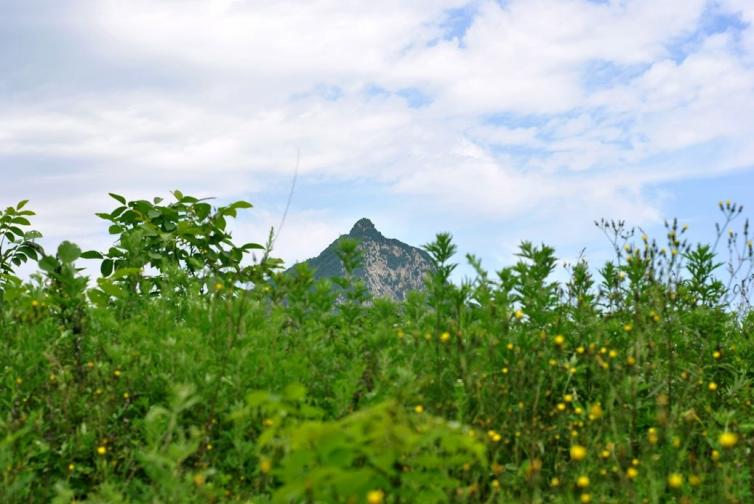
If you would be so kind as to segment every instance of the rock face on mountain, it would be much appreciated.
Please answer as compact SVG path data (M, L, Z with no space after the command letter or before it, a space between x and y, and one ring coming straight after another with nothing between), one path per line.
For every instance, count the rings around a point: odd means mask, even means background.
M326 248L320 255L305 262L314 269L316 279L344 275L344 269L337 255L337 242L346 237L356 239L363 256L363 267L354 272L356 276L362 278L371 294L376 297L387 297L398 300L403 300L409 290L421 290L424 286L424 276L431 268L430 256L424 251L395 239L390 239L383 236L369 219L363 218L357 221L349 233L341 236Z

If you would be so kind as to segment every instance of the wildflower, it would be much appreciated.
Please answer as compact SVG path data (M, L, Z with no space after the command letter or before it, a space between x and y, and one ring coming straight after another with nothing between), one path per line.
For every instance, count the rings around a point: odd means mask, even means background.
M35 308L39 307L40 303L38 302L40 301L34 300L31 301L31 306Z
M580 407L576 407L575 406L574 411L577 415L579 415L583 414L583 409Z
M718 389L718 385L714 382L709 382L708 386L708 390L712 392L716 391Z
M689 483L692 487L695 487L700 485L702 480L700 476L695 474L691 474L688 479Z
M674 448L680 448L681 444L681 438L678 436L673 436L672 440L672 444Z
M631 356L628 356L626 360L626 364L629 366L632 366L636 364L636 360L635 357Z
M260 461L259 468L261 473L264 474L268 474L272 468L272 464L270 460L265 458Z
M720 452L717 450L712 449L710 456L711 460L716 461L718 461L720 457Z
M368 504L381 504L384 499L384 492L381 490L373 490L368 492L367 496L367 500Z
M564 400L566 403L570 403L572 402L574 398L572 394L565 394L564 396Z
M580 475L582 476L579 476L576 482L576 485L580 488L586 488L590 485L590 481L589 477L585 475Z
M508 343L506 346L507 349L509 350L513 350L514 346L512 343Z
M684 478L680 473L671 473L667 479L668 486L671 488L676 489L680 488L683 484Z
M648 442L653 445L657 444L658 440L657 428L651 427L653 428L649 428L648 433Z
M524 314L522 310L518 309L517 309L514 314L515 318L519 320L523 318Z
M618 356L618 352L614 349L609 351L609 357L612 359L616 358Z
M503 367L505 368L502 368L501 372L504 374L508 374L509 370L507 367Z
M421 414L424 412L424 408L423 405L420 404L416 406L415 407L414 409L417 414Z
M634 465L635 467L640 465L640 461L638 459L634 458L631 463L632 463L633 467Z
M577 353L582 354L585 352L585 348L582 346L578 346L576 350Z
M17 385L21 385L23 383L23 379L19 377L17 377L15 381Z
M274 424L273 420L269 418L265 418L263 421L263 425L266 427L270 427L274 425Z
M623 328L625 332L631 332L633 328L633 326L631 323L626 323Z
M493 491L495 491L499 490L500 486L500 484L498 480L493 480L491 484Z
M589 504L591 501L591 495L588 493L582 493L580 496L580 502L583 504Z
M99 445L96 450L98 455L103 456L107 453L107 447L103 445Z
M558 403L556 407L558 411L562 412L565 411L566 407L567 406L563 403Z
M198 473L194 475L193 480L194 484L198 487L202 487L206 483L206 479L204 475L202 473Z
M221 291L224 287L223 283L217 282L214 287L216 291Z
M605 449L600 452L600 458L605 459L609 458L610 454L609 450Z
M722 448L732 448L737 444L738 440L738 436L734 433L728 431L722 432L719 437L719 442Z
M123 398L126 400L128 400L130 396L128 392L124 392L123 394Z
M584 446L576 444L570 447L570 455L572 460L579 461L583 460L587 454L587 450Z
M117 369L113 371L113 375L115 378L119 378L121 375L122 374L120 370L118 369Z
M596 403L590 407L589 418L589 419L593 421L598 419L602 417L603 413L603 411L600 403Z
M635 479L638 475L638 470L634 467L629 467L626 472L626 477L629 479Z
M717 360L721 358L721 352L717 351L714 351L713 354L712 353L714 359Z
M555 477L551 479L550 484L551 487L557 487L560 485L560 481L559 478Z
M424 335L425 340L430 341L432 338L432 334L428 332Z
M491 441L495 443L499 442L502 440L502 436L494 430L490 430L489 432L488 430L488 436Z
M447 332L443 332L440 337L440 341L443 343L447 343L450 339L450 333L446 331Z
M72 472L75 470L75 464L71 463L68 465L68 469L71 473Z
M559 334L554 337L553 341L556 346L561 347L565 344L565 339L563 335Z

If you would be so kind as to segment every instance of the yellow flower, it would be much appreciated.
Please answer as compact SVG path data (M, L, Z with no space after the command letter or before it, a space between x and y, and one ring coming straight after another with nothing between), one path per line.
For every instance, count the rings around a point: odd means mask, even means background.
M732 448L737 444L738 440L738 436L734 433L728 431L722 432L719 437L719 441L720 445L724 448Z
M667 479L668 486L675 489L680 488L683 484L684 480L683 476L679 473L671 473Z
M523 318L524 314L522 310L519 309L514 312L514 314L515 318L519 320Z
M578 346L576 350L577 353L582 354L585 352L585 348L582 346Z
M713 461L715 461L719 460L720 456L720 452L716 450L712 450L710 456Z
M626 475L628 479L635 479L638 475L638 470L634 467L629 467L626 472Z
M576 485L580 488L586 488L590 485L590 481L589 477L585 475L580 475L582 476L579 476L576 482Z
M440 337L440 341L443 343L447 343L450 339L450 333L446 331L447 332L443 332Z
M628 366L632 366L636 364L636 359L632 356L628 356L626 360L626 362Z
M555 477L551 479L550 484L551 487L557 487L560 485L560 481L559 478Z
M651 427L653 428L649 428L648 433L648 442L653 445L657 444L658 440L657 428Z
M568 403L572 402L574 398L572 394L565 394L564 396L564 400L567 404Z
M600 458L605 459L609 458L610 454L609 450L605 449L600 452Z
M594 421L602 417L603 413L603 411L600 403L596 403L591 406L590 409L589 415L589 419Z
M718 389L718 385L714 382L709 382L708 386L708 390L713 392L717 390Z
M491 484L492 487L495 491L499 489L500 488L500 484L498 480L493 480Z
M73 471L75 470L75 464L71 463L68 466L68 470L72 472Z
M633 328L633 325L630 323L628 323L624 325L624 331L629 332L631 332Z
M565 339L563 335L558 334L558 335L555 336L553 340L554 344L559 347L562 347L565 342Z
M681 438L678 436L673 436L672 440L672 444L674 448L680 448L681 444Z
M610 350L609 353L609 357L613 359L617 357L618 356L618 352L615 350Z
M368 504L381 504L384 499L384 492L381 490L373 490L368 492L367 496L367 500Z
M117 378L121 376L122 373L121 372L119 369L117 369L113 371L113 376Z
M270 460L265 458L260 461L259 468L261 473L265 474L269 473L272 467L272 464Z
M39 301L35 300L32 300L31 303L32 307L39 307L40 304Z
M700 476L695 474L691 474L693 475L690 475L688 480L690 485L694 487L695 487L700 485L702 480Z
M223 289L224 287L223 283L217 282L214 287L216 291L219 291Z
M514 346L512 343L508 343L506 346L507 349L509 350L513 350Z
M424 408L421 404L416 406L415 407L414 409L416 413L420 414L424 412Z
M591 501L591 495L588 493L582 493L580 496L580 502L583 504L589 504Z
M581 445L575 444L570 447L570 455L572 460L578 461L582 460L586 457L587 453L587 449Z
M202 487L206 483L206 479L204 475L202 473L198 473L194 475L193 480L194 484L198 487Z
M563 403L558 403L556 407L558 411L562 412L566 410L566 405Z
M103 445L101 445L97 447L96 452L97 450L98 455L103 456L107 453L107 447Z
M717 351L714 351L713 354L712 353L714 359L717 360L721 358L721 352Z

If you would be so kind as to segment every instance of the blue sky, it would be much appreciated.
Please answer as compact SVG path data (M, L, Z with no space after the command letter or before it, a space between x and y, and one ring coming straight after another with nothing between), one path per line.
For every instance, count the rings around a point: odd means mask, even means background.
M256 205L235 227L239 239L261 240L282 215L298 153L299 177L288 219L277 244L277 254L290 262L313 256L361 217L370 217L385 234L415 244L427 243L439 231L452 231L461 251L477 253L491 270L510 263L521 239L551 243L566 260L583 250L596 262L609 257L608 245L592 223L601 217L621 219L660 235L664 217L679 217L698 240L712 239L718 199L732 199L754 210L754 3L746 0L518 0L496 1L425 0L343 1L148 0L5 0L0 18L0 206L29 197L49 247L66 238L88 247L103 248L109 239L94 213L109 208L108 190L135 198L165 195L174 188L223 201L244 197Z

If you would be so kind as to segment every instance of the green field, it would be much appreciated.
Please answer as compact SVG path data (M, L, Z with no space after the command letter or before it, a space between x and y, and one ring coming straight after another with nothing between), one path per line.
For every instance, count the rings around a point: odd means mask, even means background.
M226 224L250 204L241 202L219 207L176 192L174 201L128 201L114 194L115 209L103 214L114 240L110 250L84 252L66 241L53 253L37 246L32 212L23 204L0 211L0 502L342 502L346 503L489 502L620 503L754 502L754 317L748 305L753 250L746 225L736 232L741 207L720 202L723 223L709 245L688 244L683 224L668 221L666 235L652 238L613 222L599 223L616 252L607 265L570 264L566 282L555 282L556 253L547 246L522 243L518 263L489 274L472 255L467 259L478 273L475 279L452 283L455 247L446 233L425 247L435 263L425 291L413 293L403 303L371 298L351 273L360 265L357 244L344 240L339 251L346 273L342 278L318 281L305 266L284 274L265 244L234 244ZM23 282L15 276L22 262L37 263L38 273ZM86 279L79 267L100 269L102 277Z

